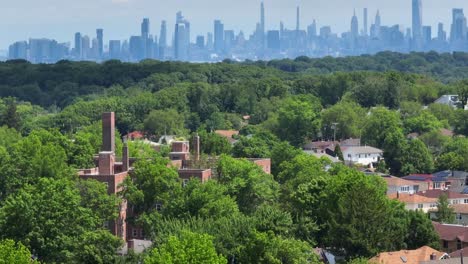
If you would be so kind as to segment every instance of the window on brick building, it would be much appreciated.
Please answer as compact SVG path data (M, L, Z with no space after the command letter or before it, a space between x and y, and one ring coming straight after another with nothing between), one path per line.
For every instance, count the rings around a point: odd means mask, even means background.
M145 233L143 229L144 228L140 229L140 236L141 238L145 238Z
M448 241L444 240L443 241L443 248L448 248Z
M158 203L155 205L155 209L158 211L161 211L162 209L162 204Z
M189 179L183 179L183 181L182 186L185 187L186 187L189 182Z
M138 236L138 229L136 228L132 228L132 237L134 238Z
M458 250L462 249L462 242L461 241L457 239L457 250Z
M418 204L418 209L423 209L424 207L424 205L422 204Z
M464 203L467 204L468 204L468 199L464 199Z

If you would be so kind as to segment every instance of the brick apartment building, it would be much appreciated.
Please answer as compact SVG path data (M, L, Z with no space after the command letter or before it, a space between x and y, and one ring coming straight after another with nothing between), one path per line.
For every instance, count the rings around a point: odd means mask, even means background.
M123 145L121 161L117 160L115 148L115 113L112 112L102 113L102 138L103 144L99 153L95 158L96 168L82 169L78 171L79 177L83 179L93 179L103 183L108 187L108 194L117 194L120 190L120 186L126 177L130 176L132 171L132 165L136 160L129 157L129 150L126 143ZM212 172L211 168L194 168L190 166L200 160L200 139L197 134L194 139L194 155L190 154L190 143L187 141L173 141L171 145L171 151L169 155L170 162L169 166L175 167L178 171L179 176L184 186L192 177L204 182L212 179ZM134 217L131 207L127 205L127 201L123 200L119 206L119 215L117 220L105 224L113 234L126 241L130 247L135 239L145 239L145 234L141 227L131 225L127 220ZM270 159L248 159L252 162L260 166L265 173L271 174L271 163Z

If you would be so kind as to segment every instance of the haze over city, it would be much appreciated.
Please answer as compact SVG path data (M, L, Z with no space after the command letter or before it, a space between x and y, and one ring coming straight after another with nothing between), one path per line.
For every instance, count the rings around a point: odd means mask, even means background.
M106 39L124 39L131 35L139 32L139 24L143 17L147 17L152 21L150 33L159 35L159 28L161 20L167 20L170 34L172 34L176 11L182 11L184 15L192 24L192 40L199 34L205 34L213 29L213 19L220 19L224 22L225 26L236 31L243 30L247 35L255 30L255 25L259 20L259 8L261 1L257 0L239 0L235 1L223 0L172 0L168 1L156 0L82 0L78 1L64 0L19 0L15 1L5 0L2 4L0 20L0 31L3 35L0 39L0 49L5 49L14 41L45 37L56 39L60 42L72 42L73 34L77 32L93 35L96 28L104 28ZM297 5L301 6L301 22L303 29L316 18L318 26L331 25L333 32L339 33L349 30L349 23L355 7L359 11L358 16L361 22L361 9L367 6L371 23L376 11L380 9L383 24L400 24L406 27L411 27L411 0L395 0L391 1L383 0L330 0L326 1L314 0L291 1L287 0L265 0L266 22L266 29L279 29L279 24L282 20L287 28L295 28L295 10ZM462 0L423 0L423 23L436 28L438 21L450 26L452 8L461 8L468 9L468 1Z

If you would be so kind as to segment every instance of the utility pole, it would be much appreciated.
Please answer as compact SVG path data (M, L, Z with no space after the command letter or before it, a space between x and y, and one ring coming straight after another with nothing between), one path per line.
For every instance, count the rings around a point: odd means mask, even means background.
M334 134L333 139L335 143L336 141L336 133L337 125L340 123L335 123L337 122L333 123L332 124L332 128L334 132Z

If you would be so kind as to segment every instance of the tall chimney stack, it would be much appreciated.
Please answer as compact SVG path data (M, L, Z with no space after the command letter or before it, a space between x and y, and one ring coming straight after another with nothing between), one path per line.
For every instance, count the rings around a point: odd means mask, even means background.
M110 152L114 152L115 154L115 113L113 112L107 112L102 114L102 141L103 139L102 151Z
M123 146L122 153L122 170L124 171L128 171L129 169L129 151L128 146L126 141L125 141Z
M195 150L195 160L198 161L200 160L200 138L198 134L198 132L195 136L194 148Z

